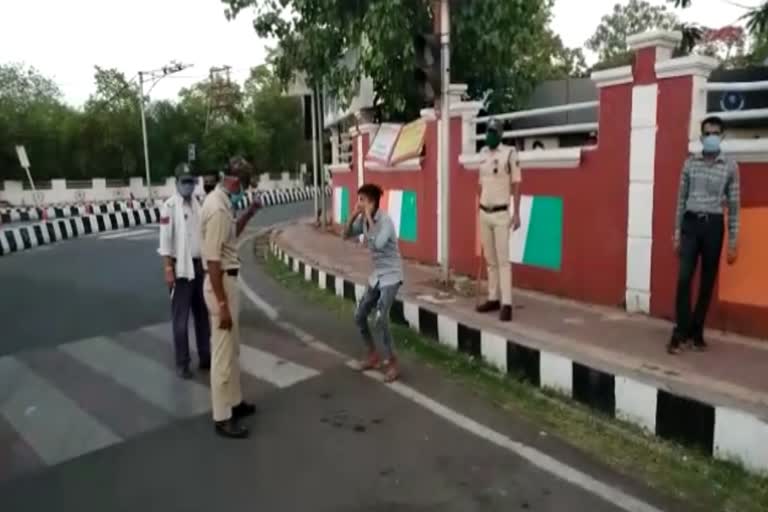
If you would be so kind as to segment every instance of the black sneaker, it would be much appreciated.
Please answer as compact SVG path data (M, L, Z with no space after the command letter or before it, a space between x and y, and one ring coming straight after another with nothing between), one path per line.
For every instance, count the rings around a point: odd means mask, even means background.
M252 404L248 403L242 400L239 404L232 408L232 415L233 419L240 419L248 417L254 415L256 411L256 407Z
M216 434L222 437L232 439L243 439L249 437L249 432L247 427L238 424L234 418L219 422L215 422L215 430Z
M187 366L182 366L177 368L177 373L179 377L185 380L189 380L193 378L193 374L189 367Z
M501 307L500 315L499 317L501 322L508 322L512 320L512 306L510 305L505 305Z
M476 311L480 313L486 313L496 311L500 309L501 305L499 301L487 301L481 304L476 307Z

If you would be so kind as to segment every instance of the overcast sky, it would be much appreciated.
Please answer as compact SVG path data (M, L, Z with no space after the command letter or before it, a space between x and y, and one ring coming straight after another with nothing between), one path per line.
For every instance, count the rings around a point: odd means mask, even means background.
M247 76L249 68L264 62L266 42L258 39L251 25L251 12L242 12L236 21L229 22L224 18L222 2L215 0L0 0L0 62L23 62L54 78L63 90L68 102L82 104L93 89L93 66L116 67L132 78L138 71L156 69L174 59L194 66L171 78L164 79L152 91L153 98L174 98L178 89L206 77L210 66L231 65L235 79L242 80ZM610 11L616 0L556 0L553 27L568 46L581 46L594 30L602 15ZM735 22L744 10L733 5L732 0L696 0L696 6L680 13L682 19L717 27ZM760 0L738 0L740 4L753 5ZM662 4L665 0L651 0L652 4Z

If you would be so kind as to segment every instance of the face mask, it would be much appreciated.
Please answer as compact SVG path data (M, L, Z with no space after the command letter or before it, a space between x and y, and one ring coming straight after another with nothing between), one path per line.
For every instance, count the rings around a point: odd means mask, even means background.
M229 192L229 198L233 208L236 208L240 202L244 197L244 192L241 188L238 192L234 193Z
M721 150L721 137L718 135L707 135L702 138L702 143L703 153L712 154L718 154Z
M186 183L182 182L182 183L177 184L177 191L183 198L188 199L191 197L194 191L195 185L194 183Z
M496 149L500 145L501 139L499 134L495 131L489 131L486 135L486 141L488 146L492 149Z
M203 187L205 193L208 194L214 190L216 186L215 184L204 184Z

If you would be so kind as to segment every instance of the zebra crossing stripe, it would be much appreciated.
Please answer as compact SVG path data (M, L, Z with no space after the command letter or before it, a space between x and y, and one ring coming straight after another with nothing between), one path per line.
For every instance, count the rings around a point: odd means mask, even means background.
M180 379L171 371L162 365L127 349L107 338L100 337L80 341L62 346L62 350L95 371L113 379L121 385L131 390L154 405L177 417L190 417L210 411L210 393L206 387L196 382Z
M80 408L75 402L14 358L8 356L0 358L0 389L6 390L4 398L0 403L0 414L34 450L46 464L52 465L122 441L119 437Z

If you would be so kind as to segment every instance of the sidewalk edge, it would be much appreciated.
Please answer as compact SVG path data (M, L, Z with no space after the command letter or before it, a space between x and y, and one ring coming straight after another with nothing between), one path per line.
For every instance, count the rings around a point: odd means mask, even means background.
M392 321L409 327L419 333L459 352L483 358L487 363L505 372L519 373L537 387L553 389L610 416L636 425L659 437L676 441L703 450L717 459L737 461L750 471L768 473L768 422L740 404L723 405L691 397L686 393L666 389L652 378L644 379L626 374L552 351L530 347L487 330L476 328L461 320L433 311L428 305L398 298L392 308ZM358 301L364 291L364 285L328 271L283 248L274 233L269 243L271 252L294 272L304 276L305 280L345 300Z

